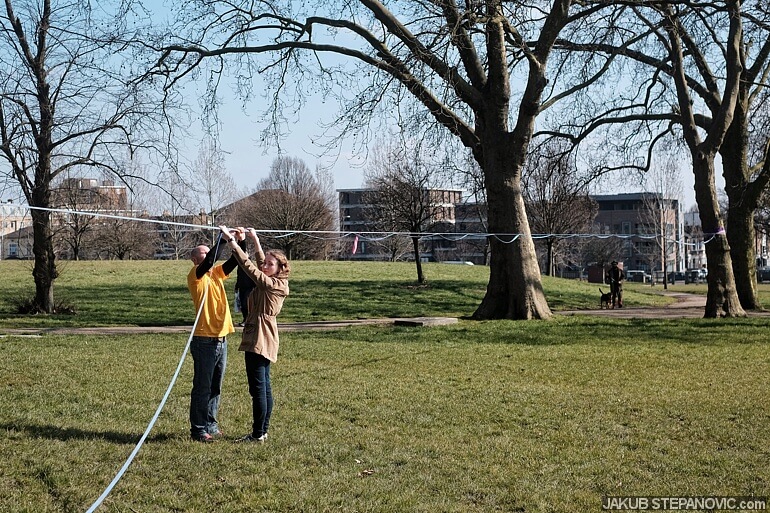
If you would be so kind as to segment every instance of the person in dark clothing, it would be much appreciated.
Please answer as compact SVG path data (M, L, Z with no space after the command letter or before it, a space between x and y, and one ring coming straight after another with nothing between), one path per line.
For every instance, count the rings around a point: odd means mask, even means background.
M242 316L242 321L239 325L243 326L249 313L248 298L255 286L254 282L244 270L239 266L237 270L237 274L235 287L235 291ZM237 242L241 248L246 251L246 240L241 240Z
M623 282L625 278L625 273L619 266L617 261L612 261L611 266L607 271L605 277L605 282L610 285L610 291L612 299L612 304L613 308L617 307L622 309L623 305Z

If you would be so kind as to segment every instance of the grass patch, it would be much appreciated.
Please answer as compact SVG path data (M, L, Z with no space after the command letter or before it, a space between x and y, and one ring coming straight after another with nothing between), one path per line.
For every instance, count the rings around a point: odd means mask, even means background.
M433 328L368 327L316 332L288 332L282 335L281 357L272 370L277 403L268 444L242 446L226 442L206 446L188 441L188 412L192 362L188 360L158 424L132 466L102 507L103 511L205 511L478 512L501 511L552 512L599 511L601 495L769 495L770 357L766 319L652 321L559 317L550 322L468 322ZM0 407L4 413L0 433L0 511L82 512L98 497L128 456L160 401L185 343L185 336L146 336L3 338L0 365ZM221 414L228 439L248 432L250 412L242 359L232 339Z
M0 327L18 328L27 327L111 326L118 325L149 326L191 325L194 319L192 304L186 286L186 275L192 265L186 261L87 261L65 262L61 265L61 277L55 281L54 295L57 301L73 307L76 315L19 315L15 305L34 295L34 284L27 261L0 261L0 270L4 277L0 289ZM426 316L470 316L479 305L486 291L490 271L485 266L462 266L432 263L423 265L429 283L423 286L416 285L413 264L373 262L320 262L298 261L292 263L293 273L290 282L291 294L280 317L280 322ZM598 308L599 286L607 290L607 286L543 276L543 284L549 304L554 311ZM640 306L662 304L668 300L658 295L662 287L629 286L625 295L626 306ZM228 291L233 291L234 277L228 283Z

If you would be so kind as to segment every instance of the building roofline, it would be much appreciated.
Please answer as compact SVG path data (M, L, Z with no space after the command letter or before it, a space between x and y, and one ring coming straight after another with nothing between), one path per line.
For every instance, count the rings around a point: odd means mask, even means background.
M625 193L602 195L593 194L588 196L595 201L607 201L630 200L641 200L648 196L661 197L662 194L655 192L635 192L633 193ZM670 200L675 200L678 198L664 198Z

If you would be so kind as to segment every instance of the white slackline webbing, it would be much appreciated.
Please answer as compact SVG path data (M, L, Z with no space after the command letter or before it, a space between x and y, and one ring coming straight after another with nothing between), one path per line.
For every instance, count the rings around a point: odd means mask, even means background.
M363 240L376 242L396 236L414 237L421 238L438 237L452 241L493 238L502 243L507 244L513 243L521 237L522 233L446 232L396 232L354 231L290 230L259 229L258 233L270 234L274 237L279 238L302 234L312 238L328 240L335 239L339 240L352 237L358 237ZM84 215L114 219L212 230L219 230L216 226L203 225L125 216L90 211L24 206L30 209L67 214ZM551 233L549 234L529 234L532 239L554 238L558 239L581 238L593 238L605 239L609 238L654 240L661 238L654 234L605 234ZM668 243L677 243L686 246L693 246L709 242L719 235L724 235L723 231L715 233L703 233L704 241L692 242L666 237Z

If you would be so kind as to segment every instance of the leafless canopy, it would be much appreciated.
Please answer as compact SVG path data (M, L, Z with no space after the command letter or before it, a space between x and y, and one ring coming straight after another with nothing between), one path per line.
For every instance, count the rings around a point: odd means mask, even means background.
M596 215L597 207L596 203L590 199L588 186L589 180L582 178L572 155L564 149L565 144L552 139L549 144L536 147L536 150L529 153L522 180L530 225L534 234L540 234L536 241L544 250L545 274L554 275L554 267L558 251L580 243L577 239L562 238L560 234L586 233Z
M7 0L0 14L0 158L7 165L0 167L4 179L17 183L31 207L50 208L52 182L69 169L104 171L125 178L130 171L120 165L125 154L160 146L166 148L168 126L164 121L164 98L152 96L151 82L133 82L131 77L140 75L136 68L140 61L122 41L139 38L132 34L143 13L133 9L140 4L104 1L95 9L90 3L73 0ZM48 314L53 311L53 282L57 276L52 243L51 222L47 211L33 210L35 270L35 308Z
M603 70L581 77L565 73L571 67L563 61L549 62L558 34L567 26L577 25L587 34L604 10L615 10L614 4L590 4L559 0L523 4L498 0L464 2L445 0L425 2L367 0L319 2L219 1L189 0L181 4L180 33L187 37L162 45L157 72L167 77L169 86L208 67L215 87L223 69L236 69L246 97L262 84L272 102L266 118L271 121L264 137L277 140L312 92L339 103L340 113L333 125L364 147L381 120L394 121L412 137L435 141L435 137L450 136L472 154L483 173L489 217L489 231L511 235L509 240L493 240L490 245L490 281L486 296L474 315L478 318L548 318L551 314L543 293L519 181L536 118L560 99L584 87ZM562 75L578 80L565 84Z
M322 234L306 234L293 232L321 232L334 230L336 226L336 199L331 179L327 173L318 168L314 174L301 159L284 156L275 159L271 167L268 177L259 182L254 193L234 205L234 210L230 215L233 224L263 230L282 232L277 234L265 233L259 235L267 247L282 249L290 259L326 258L331 250L331 238Z

